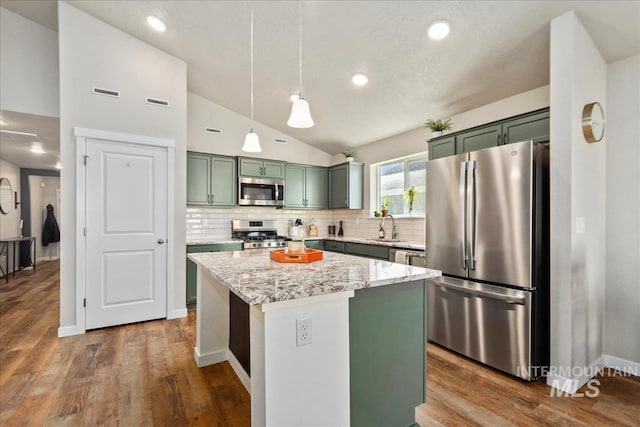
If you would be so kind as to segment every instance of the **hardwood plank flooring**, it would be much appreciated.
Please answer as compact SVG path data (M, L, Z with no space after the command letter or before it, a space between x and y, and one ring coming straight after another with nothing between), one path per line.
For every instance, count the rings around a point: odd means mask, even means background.
M59 262L39 262L37 272L27 270L17 273L8 283L0 282L0 425L5 426L166 426L200 425L205 426L250 426L250 397L227 362L199 369L192 358L195 339L195 311L182 319L153 321L91 331L83 335L61 338L56 337L59 320Z
M39 263L37 272L21 271L7 283L0 283L0 426L166 426L250 426L250 397L227 362L198 369L192 357L195 340L195 312L189 312L188 318L146 322L92 331L80 336L57 338L59 319L59 263L54 261ZM595 398L550 397L544 379L528 384L429 343L427 347L428 401L416 410L416 420L422 426L602 426L607 425L640 426L640 377L600 377L599 396Z

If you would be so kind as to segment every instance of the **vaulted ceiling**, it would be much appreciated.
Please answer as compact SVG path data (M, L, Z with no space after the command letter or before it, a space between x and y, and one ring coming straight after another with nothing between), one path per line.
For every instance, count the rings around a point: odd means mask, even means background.
M316 125L309 129L291 129L286 124L291 106L289 95L298 92L298 1L69 1L72 5L142 40L188 62L188 90L246 116L250 115L249 68L249 19L252 6L255 17L255 120L332 154L422 126L426 118L444 118L549 83L549 44L550 20L570 10L575 10L608 63L640 53L640 2L634 1L304 1L302 8L303 40L303 92L310 105ZM2 6L56 29L55 3L2 1ZM451 34L443 40L434 42L427 35L428 25L439 18L451 22ZM168 25L165 33L154 32L146 23L147 15L156 15ZM356 88L350 81L354 72L365 72L370 84Z

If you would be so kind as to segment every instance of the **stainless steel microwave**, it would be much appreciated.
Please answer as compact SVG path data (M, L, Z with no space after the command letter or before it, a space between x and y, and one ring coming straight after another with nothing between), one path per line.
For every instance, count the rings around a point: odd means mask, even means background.
M282 207L284 204L284 180L278 179L250 178L248 177L239 177L238 205L259 206L271 206Z

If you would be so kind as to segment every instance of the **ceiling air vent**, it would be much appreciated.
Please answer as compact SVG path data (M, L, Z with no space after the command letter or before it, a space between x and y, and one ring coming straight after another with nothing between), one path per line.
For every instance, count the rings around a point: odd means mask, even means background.
M166 107L169 107L169 101L158 99L147 97L146 98L146 103L148 104Z
M113 97L119 98L120 96L120 92L115 90L107 89L105 88L93 87L93 92L96 94Z
M287 144L287 140L283 139L280 139L276 138L275 141L276 143L283 144Z
M206 128L207 133L208 132L217 133L221 133L221 130L220 129L212 128Z

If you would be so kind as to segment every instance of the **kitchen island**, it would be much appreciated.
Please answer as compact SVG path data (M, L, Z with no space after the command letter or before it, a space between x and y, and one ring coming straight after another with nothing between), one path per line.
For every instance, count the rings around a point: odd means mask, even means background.
M270 260L268 250L191 254L187 255L198 265L197 279L198 289L195 359L199 367L228 360L251 395L251 417L253 426L304 425L346 426L351 425L412 425L414 417L414 408L424 402L425 390L425 279L440 276L440 271L347 255L325 252L323 260L306 264L282 264ZM229 349L229 311L230 291L249 305L250 351L250 373L243 369Z

